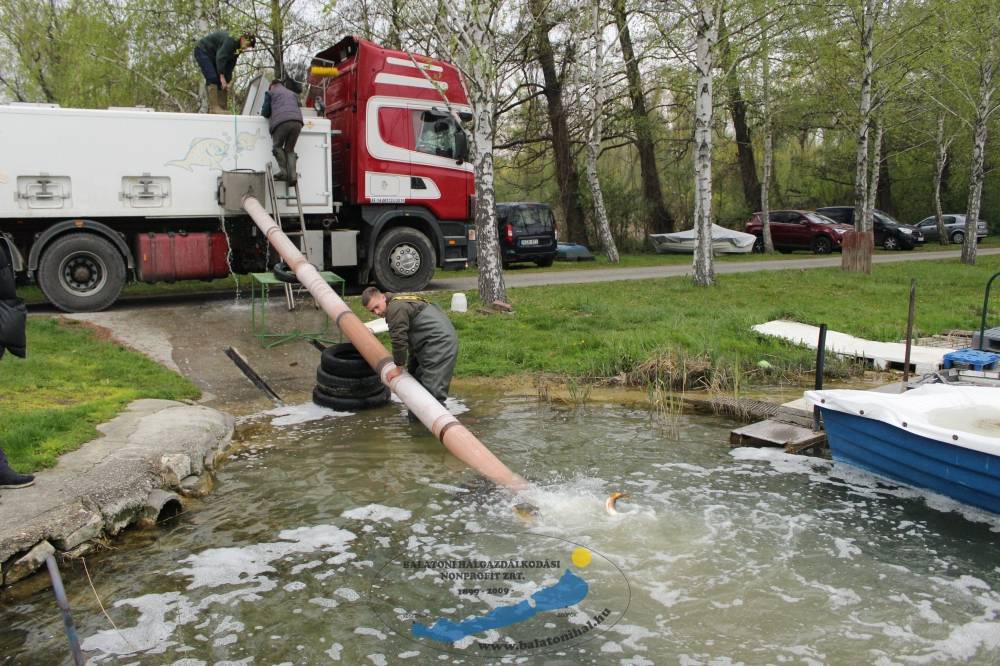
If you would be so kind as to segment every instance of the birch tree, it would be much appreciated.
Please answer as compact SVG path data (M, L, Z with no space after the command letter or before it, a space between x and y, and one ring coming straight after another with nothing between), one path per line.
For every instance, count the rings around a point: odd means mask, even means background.
M871 126L872 92L874 69L875 27L880 17L884 0L861 0L860 16L856 12L852 17L858 29L860 51L862 55L862 62L859 85L858 112L855 155L854 206L854 218L856 231L867 232L872 231L872 209L868 202L869 140L869 131ZM870 248L866 252L870 253Z
M473 117L471 150L475 176L478 279L479 298L486 304L508 301L502 270L496 220L496 199L494 179L494 145L500 108L508 78L514 76L519 62L517 55L530 31L511 18L516 15L511 0L464 0L448 7L420 5L414 7L421 18L419 29L431 31L434 44L442 56L457 67L462 75Z
M937 128L935 140L936 152L933 197L937 230L939 235L939 244L944 245L950 244L950 240L945 229L944 217L941 200L941 192L945 169L948 163L950 146L953 140L952 136L945 136L945 116L943 112L939 112L937 119Z
M694 223L697 241L693 259L694 283L700 286L708 286L714 283L714 271L712 249L712 137L713 103L712 72L715 60L715 48L718 37L718 29L722 8L722 0L698 0L695 4L694 24L696 35L695 56L696 84L694 126L694 170L695 184L694 207Z
M761 96L763 147L763 166L762 181L760 185L760 194L762 221L763 249L765 253L774 253L774 247L769 218L770 210L769 188L771 183L773 159L773 131L771 113L771 95L770 48L769 29L765 26L761 39L762 44L760 56L761 64ZM763 15L768 16L767 4L765 0Z
M947 95L932 89L925 91L944 112L951 114L971 130L972 140L969 187L967 198L965 235L961 259L964 264L975 264L977 249L976 241L977 225L981 208L989 121L995 116L1000 105L994 98L998 84L995 73L1000 57L1000 15L993 4L984 0L965 0L940 4L938 19L949 36L948 47L951 57L938 59L937 64L930 68L936 82L944 87Z
M865 208L871 213L875 206L879 185L883 156L884 124L879 120L875 118L874 123L876 129L875 136L873 143L873 150L871 168L871 173L867 198L865 204Z
M598 172L598 160L602 138L602 116L604 100L603 61L603 23L600 17L600 0L593 0L592 5L593 50L591 56L590 81L591 90L589 107L590 111L590 125L587 140L587 156L586 173L594 204L596 226L601 243L610 263L620 263L619 254L611 231Z

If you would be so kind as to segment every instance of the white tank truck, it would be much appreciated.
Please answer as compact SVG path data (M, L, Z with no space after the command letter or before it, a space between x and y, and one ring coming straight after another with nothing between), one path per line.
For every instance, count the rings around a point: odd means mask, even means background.
M263 173L272 156L267 120L259 116L168 113L139 108L97 110L61 108L55 105L13 104L0 106L0 247L7 248L17 274L36 281L52 304L66 311L98 311L114 303L130 274L146 282L217 278L267 268L267 242L252 224L222 224L218 175L223 171L251 170ZM334 223L336 207L331 191L330 122L310 111L298 142L301 205L304 215ZM293 189L277 182L278 213L286 220L299 218ZM321 244L330 234L318 229L303 238L322 269L328 268ZM357 263L353 244L347 252L335 253L347 267ZM332 235L340 244L354 240L356 230ZM273 215L269 196L259 193Z

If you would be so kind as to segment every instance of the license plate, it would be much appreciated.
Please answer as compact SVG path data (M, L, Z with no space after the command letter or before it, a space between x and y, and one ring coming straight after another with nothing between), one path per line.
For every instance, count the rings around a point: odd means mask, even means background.
M520 241L522 246L534 246L539 244L539 239L524 239Z

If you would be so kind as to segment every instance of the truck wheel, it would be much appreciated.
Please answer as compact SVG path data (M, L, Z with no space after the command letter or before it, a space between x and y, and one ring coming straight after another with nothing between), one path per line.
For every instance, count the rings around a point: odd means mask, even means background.
M818 236L813 240L812 249L815 254L829 254L832 250L832 244L829 238L825 236Z
M435 253L430 242L424 234L412 228L398 227L385 232L376 243L373 268L376 282L381 289L394 292L418 291L424 289L432 278L435 268Z
M323 350L321 357L321 369L331 375L346 378L361 378L372 377L378 380L375 372L351 343L339 343Z
M126 278L126 268L124 260L112 243L101 237L87 233L74 233L55 239L44 251L39 262L38 275L39 285L50 302L58 308L67 312L94 312L106 309L118 298Z
M752 248L752 253L765 253L765 247L764 242L762 236L757 236Z

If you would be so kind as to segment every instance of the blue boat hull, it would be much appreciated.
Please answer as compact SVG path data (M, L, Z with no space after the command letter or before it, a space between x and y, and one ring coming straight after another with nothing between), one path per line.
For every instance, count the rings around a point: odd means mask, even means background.
M1000 514L1000 457L944 443L916 435L906 430L875 420L820 407L822 414L831 452L834 459L908 485L925 488L965 503Z

